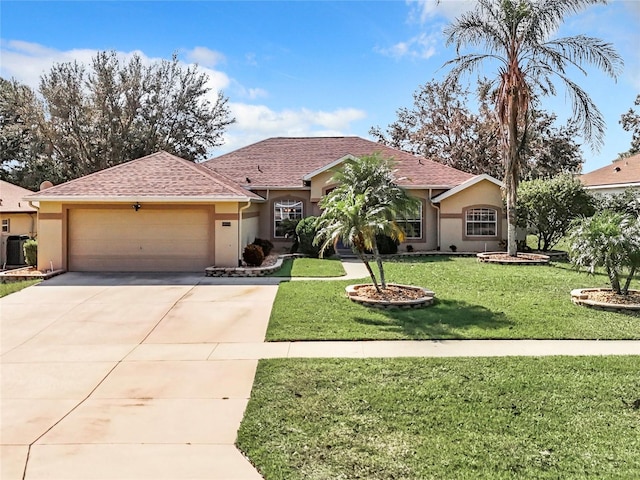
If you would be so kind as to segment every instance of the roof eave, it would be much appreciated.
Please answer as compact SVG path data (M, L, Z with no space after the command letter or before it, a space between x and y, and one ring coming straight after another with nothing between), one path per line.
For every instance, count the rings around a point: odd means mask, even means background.
M134 196L95 196L85 195L81 196L77 195L55 195L49 196L44 195L36 197L27 197L24 199L29 201L46 202L85 203L87 202L96 203L120 203L135 202L158 203L232 203L253 201L258 202L266 201L262 198L257 196L194 196L190 197L182 196L146 196L142 195Z

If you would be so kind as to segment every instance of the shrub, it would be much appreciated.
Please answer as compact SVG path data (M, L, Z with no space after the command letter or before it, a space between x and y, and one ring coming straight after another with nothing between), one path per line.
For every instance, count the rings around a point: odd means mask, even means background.
M596 267L602 267L606 270L611 286L615 293L624 295L628 294L630 283L636 271L640 269L640 219L630 216L605 210L594 215L593 217L574 222L574 226L569 235L571 263L578 269L586 268L589 273L594 273ZM628 273L625 283L621 286L621 280L626 269Z
M257 267L261 265L264 260L265 255L261 247L257 245L253 244L248 244L245 248L243 252L243 259L245 263L249 266Z
M383 234L376 234L376 243L380 254L396 254L398 251L399 242L388 236Z
M270 241L266 239L256 238L253 243L253 244L261 247L263 251L265 257L269 255L273 249L274 247L273 243Z
M31 239L25 242L23 246L24 255L25 261L29 266L37 266L37 240Z
M316 238L318 234L318 229L316 225L317 221L317 217L313 216L309 216L300 220L296 228L296 232L298 243L298 252L302 253L311 257L317 258L320 254L320 247L324 240L320 238ZM327 257L332 255L335 253L333 247L329 246L324 252L323 256Z

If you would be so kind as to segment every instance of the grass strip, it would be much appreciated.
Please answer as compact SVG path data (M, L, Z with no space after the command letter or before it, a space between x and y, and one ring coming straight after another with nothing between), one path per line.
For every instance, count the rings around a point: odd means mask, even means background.
M8 283L4 283L0 284L0 298L21 290L25 288L40 282L42 280L29 280L25 281L13 282Z
M346 274L339 259L323 259L300 257L302 258L287 259L284 261L281 269L270 275L276 277L314 277L318 278L325 277L338 277Z

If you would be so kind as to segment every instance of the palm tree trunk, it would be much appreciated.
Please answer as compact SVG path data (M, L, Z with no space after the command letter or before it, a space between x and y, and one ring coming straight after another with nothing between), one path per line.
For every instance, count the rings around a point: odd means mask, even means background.
M511 87L514 91L509 92L509 102L508 123L507 152L505 170L505 179L506 199L508 228L507 237L507 250L509 256L517 256L517 232L516 228L517 218L517 191L519 178L518 137L518 99L515 87Z
M373 253L374 251L374 257L377 264L380 276L380 280L381 286L383 290L387 288L385 276L383 267L383 263L378 249L377 244L374 244Z
M357 249L357 254L360 260L362 261L366 268L372 280L372 282L377 292L381 292L381 290L377 282L377 280L373 271L368 261L362 251L358 250Z
M616 270L615 272L615 268L608 264L607 263L606 268L607 272L612 288L615 293L619 295L622 294L619 280Z
M627 278L623 288L622 288L621 292L624 296L629 294L629 289L632 279L635 274L636 268L635 266L632 266L629 275Z

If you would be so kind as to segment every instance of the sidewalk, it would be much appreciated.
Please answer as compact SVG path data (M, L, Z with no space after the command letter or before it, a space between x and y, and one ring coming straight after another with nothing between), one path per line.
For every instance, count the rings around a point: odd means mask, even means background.
M325 341L246 343L230 343L218 344L210 355L209 359L234 359L257 360L269 358L380 358L403 357L491 357L514 356L575 356L618 355L640 355L640 341L630 340L426 340L424 341Z

